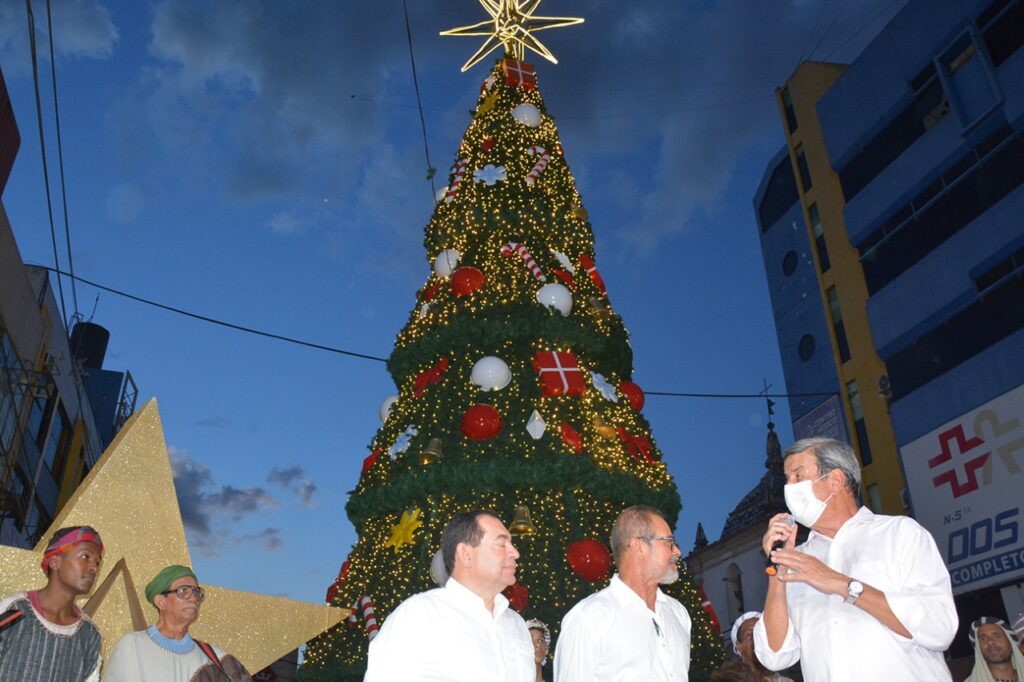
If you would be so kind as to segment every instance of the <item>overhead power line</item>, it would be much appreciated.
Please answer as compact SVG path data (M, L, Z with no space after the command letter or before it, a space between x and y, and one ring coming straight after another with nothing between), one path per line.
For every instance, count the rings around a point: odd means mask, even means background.
M56 141L58 156L60 185L62 197L68 267L71 277L71 286L73 309L76 319L79 313L76 284L74 278L74 271L67 196L62 147L62 140L58 96L55 53L51 6L51 0L47 0L46 6L52 83Z
M39 266L58 275L68 276L84 284L134 301L186 316L191 318L243 332L315 349L378 362L387 362L386 358L352 351L302 340L283 335L260 330L192 312L173 306L161 303L88 280L82 277L68 274L47 266ZM764 391L752 394L738 393L708 393L645 391L645 395L652 396L697 398L722 398L726 399L811 397L839 395L835 392L783 393L768 393Z
M247 327L154 301L88 280L79 276L72 275L47 266L39 266L58 275L64 275L100 290L104 291L148 305L220 326L243 332L307 347L348 356L381 362L387 362L386 358L346 350Z
M59 272L60 265L49 180L39 82L38 69L35 21L31 0L26 0L29 35L29 41L37 116L45 191L54 260L55 272ZM61 277L58 275L57 282L62 318L66 326L68 321Z
M424 145L425 156L427 165L427 177L431 185L431 200L436 201L436 189L434 183L434 176L436 171L430 162L427 132L426 128L414 54L411 29L406 0L403 0L403 7L412 74L418 109Z

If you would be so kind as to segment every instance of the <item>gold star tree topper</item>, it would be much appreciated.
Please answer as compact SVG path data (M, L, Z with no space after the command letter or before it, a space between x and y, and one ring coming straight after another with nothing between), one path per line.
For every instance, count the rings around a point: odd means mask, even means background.
M100 531L104 544L104 558L93 593L81 607L100 626L104 660L115 643L126 633L144 628L156 620L157 612L144 600L144 585L163 568L171 563L192 566L175 491L173 477L156 401L152 399L128 421L59 514L33 551L0 545L0 596L43 587L46 579L39 566L47 540L60 527L90 525ZM199 619L189 632L198 639L213 642L241 660L248 669L256 672L343 620L347 610L205 585L207 593Z
M463 73L499 47L503 45L508 56L520 61L524 60L526 48L557 64L557 60L547 47L533 35L537 31L584 23L584 18L538 16L534 14L543 0L478 0L492 18L476 24L454 28L441 32L442 36L487 36L485 42L460 69Z

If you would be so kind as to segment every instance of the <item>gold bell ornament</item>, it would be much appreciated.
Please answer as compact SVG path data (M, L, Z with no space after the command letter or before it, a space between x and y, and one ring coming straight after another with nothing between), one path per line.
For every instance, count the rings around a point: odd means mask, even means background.
M426 446L421 453L420 458L420 464L426 466L438 462L443 458L442 441L440 438L431 438Z
M532 534L536 532L536 528L532 522L530 517L530 513L528 507L524 505L520 505L515 508L512 522L509 527L509 530L512 535L517 535Z

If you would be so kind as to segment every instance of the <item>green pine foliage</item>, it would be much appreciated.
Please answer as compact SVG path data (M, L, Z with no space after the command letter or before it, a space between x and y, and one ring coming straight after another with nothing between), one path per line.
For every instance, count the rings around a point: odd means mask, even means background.
M346 507L358 534L343 581L337 584L333 604L349 609L363 594L371 598L380 623L409 595L435 587L428 573L443 528L453 513L474 508L491 508L510 526L517 507L526 507L536 531L514 537L521 556L516 580L529 591L523 616L548 622L556 642L561 618L576 602L607 585L607 579L592 584L573 571L566 558L567 548L579 539L594 538L607 545L612 523L622 508L640 503L655 506L673 523L681 508L677 487L663 463L635 389L631 401L622 385L631 388L632 356L627 333L596 272L593 233L564 156L557 131L538 90L507 83L499 60L484 86L456 156L446 199L439 201L425 233L428 276L387 365L400 391L387 419L372 440L362 476ZM369 643L362 618L353 627L339 626L310 642L299 677L305 682L361 680ZM665 590L684 603L693 619L691 680L705 680L724 658L719 638L713 633L690 575L683 569L680 580ZM539 352L572 353L581 369L582 395L547 395L532 361ZM474 363L488 355L502 359L511 371L511 382L500 390L484 391L470 380ZM502 421L500 432L489 437L468 438L461 427L466 410L479 403L492 407ZM565 314L537 302L537 290L555 282L571 291L572 310ZM410 544L389 543L404 511L422 512ZM443 277L430 269L437 255L451 248L460 253L452 275ZM509 241L524 246L546 280L541 282L518 252L502 253ZM521 124L512 112L525 103L539 111L539 125ZM421 456L432 439L440 439L442 457L426 464ZM525 429L534 411L546 422L539 439ZM473 177L487 167L504 180L488 184ZM478 286L457 268L474 267L484 276ZM547 165L537 174L536 164L544 158Z

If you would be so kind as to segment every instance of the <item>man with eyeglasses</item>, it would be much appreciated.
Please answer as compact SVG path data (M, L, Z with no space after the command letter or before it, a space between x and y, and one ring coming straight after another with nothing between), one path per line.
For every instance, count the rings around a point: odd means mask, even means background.
M645 506L633 506L620 513L612 528L611 547L617 571L608 587L582 600L564 617L555 655L555 682L687 682L690 660L690 617L683 604L661 592L659 585L673 584L679 577L678 563L681 553L667 522L658 510Z
M251 678L241 663L218 647L191 638L188 633L190 626L199 618L200 605L206 596L192 569L179 565L171 565L164 569L148 583L145 589L146 598L159 612L157 623L146 630L129 633L115 644L103 673L103 682L185 682L207 680L230 680L236 682L252 682Z

